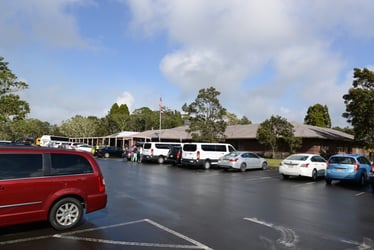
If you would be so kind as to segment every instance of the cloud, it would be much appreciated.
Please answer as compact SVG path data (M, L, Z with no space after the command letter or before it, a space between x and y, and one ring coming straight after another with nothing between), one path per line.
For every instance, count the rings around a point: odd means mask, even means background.
M134 104L134 98L132 94L128 92L124 92L119 96L117 97L116 102L119 105L126 104L130 112L131 112L133 104Z
M69 6L76 5L82 5L93 4L92 0L57 0L51 1L29 0L27 1L17 0L6 1L1 4L0 17L0 37L2 37L2 44L8 46L29 45L33 43L41 43L48 46L63 48L90 48L89 43L79 33L78 25L74 16L67 11Z
M339 3L319 0L315 1L285 1L271 0L264 4L262 0L208 1L191 0L187 1L135 1L128 1L133 13L132 27L144 32L148 36L166 33L172 43L176 45L176 49L164 56L160 63L161 71L170 82L178 86L185 95L196 93L198 89L214 86L222 93L222 101L239 113L260 122L273 114L287 114L283 110L289 110L288 115L302 122L308 107L317 103L332 105L330 109L333 113L333 118L337 123L342 124L340 112L345 108L341 96L347 89L347 84L340 84L338 76L345 72L346 62L343 55L344 51L337 51L332 45L343 38L358 39L363 37L370 40L374 35L374 31L364 32L374 21L374 17L370 13L374 8L374 3L367 1L339 1ZM258 76L266 66L273 69L267 79L259 79Z

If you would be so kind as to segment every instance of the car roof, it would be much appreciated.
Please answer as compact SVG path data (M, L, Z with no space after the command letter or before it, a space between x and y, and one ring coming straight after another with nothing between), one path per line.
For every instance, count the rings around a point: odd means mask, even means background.
M5 146L0 146L0 153L23 153L21 152L30 153L54 153L52 152L61 153L78 154L82 154L82 153L86 154L87 152L71 150L62 148L55 148L45 147L33 146L17 145L11 146L7 145Z

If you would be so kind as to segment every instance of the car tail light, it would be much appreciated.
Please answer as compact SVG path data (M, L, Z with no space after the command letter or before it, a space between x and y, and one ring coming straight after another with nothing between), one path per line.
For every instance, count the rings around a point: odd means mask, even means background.
M371 171L374 172L374 164L371 168Z
M300 167L305 167L306 169L309 165L309 163L305 163L300 165L302 166Z
M98 182L99 192L105 192L105 183L104 178L101 174L99 177L98 175Z
M233 162L237 162L238 160L238 158L230 158L230 160L228 161Z
M181 153L179 151L176 156L177 160L178 159L181 157Z
M354 163L354 171L358 171L360 167L360 165L356 163Z
M197 158L196 156L197 160L200 160L200 151L197 151L197 156L196 154Z
M154 150L155 149L151 149L151 156L153 156Z
M328 160L326 163L326 169L329 169L330 162Z

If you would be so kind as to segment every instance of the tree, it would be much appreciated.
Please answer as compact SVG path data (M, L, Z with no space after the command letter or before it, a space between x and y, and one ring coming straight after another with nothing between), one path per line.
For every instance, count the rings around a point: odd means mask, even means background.
M270 147L272 151L272 157L274 157L279 144L282 139L285 142L290 146L290 150L293 151L300 144L300 140L295 139L294 134L294 126L285 119L279 116L271 116L271 118L266 120L259 125L257 132L256 137L260 144Z
M215 142L223 140L225 138L224 133L228 124L224 121L224 117L226 114L226 109L222 107L217 97L221 94L215 88L211 87L207 89L201 89L195 101L188 105L185 103L182 108L183 111L187 113L190 121L190 125L188 130L186 131L191 133L192 138L195 140L210 142Z
M21 100L19 96L14 93L28 87L27 83L17 80L17 76L8 68L8 62L3 62L4 58L0 56L0 108L0 122L1 126L7 125L5 123L24 119L30 111L29 104L25 101Z
M130 117L129 111L127 105L125 104L118 105L117 103L114 103L108 113L105 117L103 121L104 125L107 129L109 134L118 133L116 132L124 131L129 129L129 125Z
M72 118L62 122L62 123L60 127L60 131L65 135L69 137L87 137L98 136L97 131L98 131L99 121L96 117L84 117L80 115L76 115L76 116Z
M331 121L327 106L325 104L324 106L320 104L316 104L314 105L309 107L307 113L307 114L304 119L304 124L327 128L331 128Z
M251 124L251 121L245 116L244 116L240 119L233 113L227 112L224 118L227 123L227 125L236 125L240 124L242 125L247 124Z
M354 68L354 74L353 87L349 89L348 93L343 96L344 102L346 106L346 112L343 113L343 117L347 119L347 122L351 123L353 127L356 140L364 142L370 149L374 149L374 72L367 69L367 68L362 69Z

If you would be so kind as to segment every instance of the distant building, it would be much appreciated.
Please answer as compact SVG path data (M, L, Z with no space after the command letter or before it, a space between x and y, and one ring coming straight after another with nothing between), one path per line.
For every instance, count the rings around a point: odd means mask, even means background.
M357 153L366 154L365 150L360 147L354 140L354 136L340 131L329 128L325 128L297 123L292 123L294 127L296 137L302 138L302 146L296 152L313 153L320 154L327 158L329 155L337 153ZM78 141L94 145L109 145L125 147L131 146L138 142L151 141L160 141L191 142L192 138L191 134L185 131L188 127L187 125L174 128L158 130L150 130L142 132L123 132L103 137L71 138L74 141ZM256 152L267 157L271 154L271 150L265 147L257 141L256 136L259 124L249 124L247 125L236 125L228 126L225 132L226 139L225 142L232 144L238 150L246 150ZM279 156L283 157L289 154L287 145L281 145L277 152Z

